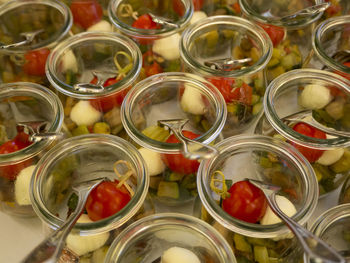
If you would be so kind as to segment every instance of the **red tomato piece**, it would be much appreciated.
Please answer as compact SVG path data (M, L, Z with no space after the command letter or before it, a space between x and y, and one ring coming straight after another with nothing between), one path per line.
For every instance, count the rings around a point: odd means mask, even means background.
M272 25L264 24L259 24L265 31L269 36L272 42L274 47L278 46L282 41L283 40L285 35L285 31L284 28Z
M321 139L326 139L326 133L315 128L307 124L299 122L293 126L293 130L297 132L306 136ZM298 150L299 150L302 155L311 163L312 163L318 160L321 156L324 151L322 150L313 149L308 147L302 146L293 142L291 142L292 145Z
M45 67L47 58L51 51L47 48L42 48L44 49L40 49L32 51L27 52L24 56L25 58L25 62L23 66L23 69L24 73L28 74L28 75L43 76L45 75Z
M326 2L331 2L331 4L325 11L325 12L328 18L329 17L334 16L340 14L341 10L342 9L340 4L329 0L326 0Z
M237 15L240 14L241 14L241 10L240 6L238 2L237 2L233 4L232 7L235 12Z
M223 200L222 204L223 210L232 216L240 220L251 223L257 223L264 215L266 211L267 206L267 202L266 198L261 190L249 182L247 181L239 181L232 185L228 192L230 193L230 197Z
M200 163L196 160L190 160L186 158L181 154L164 154L162 155L164 163L175 173L188 174L192 174L197 172ZM198 137L199 137L199 135L194 133L193 132L184 130L183 133L184 136L190 139L194 139ZM168 143L179 143L179 141L176 137L176 136L172 134L166 141Z
M335 73L340 75L344 77L349 80L350 80L350 74L344 72L336 71ZM350 62L346 62L344 63L343 64L343 65L350 68Z
M73 17L73 19L74 23L80 26L85 29L86 29L95 24L101 20L103 15L103 10L100 4L95 0L73 0L73 1L70 7Z
M138 19L133 22L132 27L142 29L156 29L160 28L160 25L156 23L152 20L152 18L149 14L145 14L140 16L139 15Z
M107 181L101 183L95 188L91 192L88 197L85 207L87 211L89 218L93 221L97 221L108 217L113 215L118 212L127 205L131 198L130 194L124 186L118 188L117 186L119 182L116 179L115 182Z
M162 73L163 71L162 67L156 62L154 61L151 65L145 66L144 67L146 76L148 77L159 73Z

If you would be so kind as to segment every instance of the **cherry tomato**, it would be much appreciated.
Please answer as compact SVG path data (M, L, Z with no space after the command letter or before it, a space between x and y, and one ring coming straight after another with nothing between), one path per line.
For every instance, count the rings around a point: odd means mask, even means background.
M47 58L50 52L50 50L46 48L41 49L27 52L24 57L25 57L25 62L23 66L23 70L26 74L30 75L41 76L45 75L45 67Z
M88 197L85 207L87 211L89 218L93 221L97 221L108 217L118 212L127 205L131 198L130 194L124 186L118 188L117 186L119 182L116 179L114 182L108 181L103 182L99 184L96 188L92 190Z
M231 193L229 197L223 200L222 204L223 210L232 216L240 220L251 223L256 223L264 216L267 206L267 202L266 198L261 190L249 182L247 181L239 181L232 185L228 192Z
M252 99L253 91L252 87L245 83L244 83L239 87L235 87L235 81L234 79L222 78L212 78L208 80L220 91L224 98L227 103L237 101L235 102L240 102L249 105L252 103Z
M95 0L73 0L73 1L70 7L73 17L73 19L74 23L80 26L85 29L86 29L100 21L103 15L103 10L100 4Z
M274 47L278 46L281 42L283 39L285 35L285 31L284 28L272 25L263 24L259 24L265 31L269 36L272 42Z
M159 73L162 73L163 71L162 67L156 62L154 61L151 65L145 66L144 67L146 76L148 77Z
M328 18L329 17L334 16L340 14L342 8L341 7L339 3L335 3L329 0L326 0L326 2L331 2L331 4L325 11L325 12Z
M156 29L160 28L160 25L156 23L152 20L152 18L149 14L145 14L140 16L139 15L138 19L133 22L132 27L142 29Z
M29 141L29 135L23 132L19 132L14 139L11 140L6 142L0 146L0 154L7 154L15 152L25 148L31 144L32 142ZM27 161L20 162L16 164L10 165L1 166L0 169L0 176L6 178L10 180L15 180L18 173L26 167L30 165L31 165L32 161L30 160L25 160Z
M298 123L293 126L293 130L294 130L299 133L304 135L307 136L320 139L326 139L326 135L324 132L317 129L307 124L303 123ZM312 163L319 159L324 151L310 148L291 142L291 144L302 153L304 157L306 157L309 162Z
M188 174L192 174L197 172L200 163L196 160L190 160L186 158L181 154L162 154L164 163L175 173ZM194 132L184 130L183 133L184 136L190 139L194 139L198 137L200 135L193 133ZM166 141L168 143L179 143L179 141L176 137L176 136L172 134Z
M240 14L241 14L241 10L240 6L238 2L237 2L233 4L232 7L235 12L237 15Z

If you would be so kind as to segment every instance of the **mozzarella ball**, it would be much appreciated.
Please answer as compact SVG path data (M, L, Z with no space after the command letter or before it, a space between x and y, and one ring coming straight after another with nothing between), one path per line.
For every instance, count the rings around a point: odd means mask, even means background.
M152 49L153 52L161 56L165 59L168 60L172 60L179 59L180 57L179 47L180 39L180 34L177 33L167 37L157 40L155 40Z
M198 21L207 17L206 13L202 11L195 11L192 16L191 21L190 19L190 24L193 24Z
M101 21L91 26L87 29L87 31L92 32L98 31L103 32L111 32L113 31L112 28L111 24L104 20L101 20Z
M93 251L97 250L105 244L109 237L109 233L104 233L92 235L85 236L81 236L78 234L70 233L72 234L69 234L66 241L67 245L67 247L79 256L81 256ZM93 222L86 214L82 214L78 220L77 222L80 223L89 223Z
M31 178L33 174L33 172L36 166L34 165L30 165L32 166L27 167L24 169L17 175L15 183L15 196L16 202L20 205L31 205L30 196L30 186Z
M64 53L64 54L61 60L61 69L62 73L64 73L68 71L70 71L74 73L77 73L78 71L78 65L77 60L72 50L67 51L69 52Z
M315 84L311 84L305 86L299 98L299 104L304 107L308 109L320 109L324 107L328 104L329 104L332 99L332 96L329 89L327 87L320 85Z
M289 217L291 217L296 213L296 209L293 203L286 198L286 197L278 195L276 195L276 202L278 206L283 213ZM269 206L268 206L264 215L260 222L261 225L267 225L274 224L282 222L280 218L276 216Z
M320 157L316 162L322 165L329 166L327 165L331 165L338 161L343 155L344 153L344 149L342 148L338 148L340 149L328 150L324 151Z
M80 125L84 125L88 126L93 124L99 121L102 116L102 113L97 110L91 105L89 101L84 101L82 100L77 103L72 107L70 115L71 120L79 126Z
M205 113L205 105L202 98L202 94L199 90L188 85L185 85L185 89L183 94L181 98L181 102L180 102L182 109L186 112L197 115L201 115Z
M150 176L154 176L159 174L163 172L164 171L166 167L161 158L161 154L157 152L144 148L140 148L139 151L145 161L148 172Z
M191 251L187 249L178 247L174 247L170 248L163 253L161 263L200 263L200 261L198 257Z

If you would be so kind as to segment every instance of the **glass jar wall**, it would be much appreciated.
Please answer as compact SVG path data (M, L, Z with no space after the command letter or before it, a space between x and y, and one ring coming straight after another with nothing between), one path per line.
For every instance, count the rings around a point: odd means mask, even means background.
M35 211L48 229L54 230L61 226L69 215L76 208L77 198L73 193L73 186L85 181L98 178L109 178L100 184L90 193L83 213L79 218L72 231L67 238L64 252L73 258L81 260L95 258L97 262L102 262L109 245L124 227L133 221L153 213L153 206L145 207L145 202L148 190L149 180L144 162L141 156L131 144L120 138L108 135L91 134L71 138L63 141L43 156L36 168L31 182L33 189L31 196ZM110 203L117 198L119 202Z
M264 210L264 195L259 193L260 189L252 187L245 179L250 178L282 187L276 196L277 203L282 211L303 226L309 219L316 207L318 195L318 189L315 175L311 166L303 156L291 146L279 140L263 136L244 136L240 135L228 138L215 145L220 151L219 155L209 160L202 161L198 171L197 182L199 194L203 207L199 212L202 219L212 225L226 238L233 250L238 262L298 262L302 257L302 250L298 247L298 243L285 224L273 214L269 207Z
M152 76L138 83L127 95L122 106L122 122L129 136L138 146L139 150L146 161L150 177L150 191L155 200L167 205L178 205L182 206L186 203L192 203L197 194L196 179L196 174L199 164L198 157L191 155L185 157L181 152L182 146L176 136L159 124L158 120L189 119L182 131L184 136L205 144L209 144L220 138L220 134L226 119L226 110L223 98L213 85L195 75L182 73L164 73Z
M265 76L265 68L272 54L272 44L267 34L259 27L247 20L241 18L229 16L216 16L204 19L198 22L186 29L182 36L180 49L181 57L184 66L184 70L203 77L216 86L223 96L226 102L228 114L228 118L223 131L223 135L227 137L247 131L255 122L262 113L262 99L267 84ZM238 64L236 60L242 61Z
M60 136L47 137L46 139L40 140L40 135L46 134L59 135L63 121L63 108L57 96L46 88L38 84L30 83L20 82L18 83L4 84L0 85L0 193L0 210L13 215L22 216L33 216L35 215L32 209L30 197L30 180L36 164L45 152L47 151L56 143Z
M38 1L40 0L17 0L7 2L1 6L0 15L0 82L4 83L20 81L28 81L46 85L48 84L45 74L45 63L51 49L61 40L67 36L72 24L72 16L67 6L60 1L50 0Z
M136 44L131 40L125 37L115 33L104 33L86 32L74 36L61 43L53 50L48 59L47 64L47 76L50 82L58 92L64 106L65 114L65 125L73 136L91 133L98 133L118 135L123 137L125 135L120 116L120 107L125 96L129 90L138 80L142 61L141 54Z

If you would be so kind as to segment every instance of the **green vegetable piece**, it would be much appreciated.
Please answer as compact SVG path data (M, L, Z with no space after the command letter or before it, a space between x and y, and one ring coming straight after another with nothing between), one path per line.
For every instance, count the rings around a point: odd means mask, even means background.
M236 256L237 263L254 263L254 261L252 261L247 258L243 256Z
M273 48L272 57L273 58L277 59L279 60L282 56L282 50L278 48Z
M252 97L252 103L253 105L258 103L259 101L260 103L260 96L255 94L253 94Z
M276 58L271 58L271 59L268 64L267 67L270 68L276 67L278 64L279 66L280 60Z
M167 141L166 140L170 135L169 131L163 128L164 127L156 126L150 126L148 127L142 131L143 134L151 139L163 142Z
M256 90L260 91L264 91L264 83L263 79L259 78L255 78L254 81L254 86Z
M85 135L83 134L88 134L90 133L86 125L81 125L79 126L72 131L72 135L74 136Z
M269 263L269 260L267 248L263 246L254 246L254 257L256 262L261 263Z
M270 168L274 165L273 164L269 159L270 158L264 157L260 157L260 161L259 161L261 166L265 168Z
M159 184L163 179L161 175L159 176L151 176L150 178L150 182L149 187L153 189L158 189L159 185Z
M177 181L181 181L184 176L184 174L176 173L170 173L166 175L165 178L166 181L170 181L172 182Z
M238 108L237 104L230 103L228 104L227 105L227 111L232 114L236 114L236 111L237 113Z
M252 114L255 115L259 114L260 113L262 108L263 108L263 106L262 102L259 102L254 105L253 106Z
M67 205L70 210L74 211L76 208L78 203L78 199L79 199L77 195L74 193L72 193L68 200Z
M204 130L207 131L209 130L211 126L209 122L207 121L209 120L203 119L201 120L201 124Z
M75 73L71 70L67 70L66 75L65 83L69 85L72 85L76 83L76 77Z
M250 244L246 241L245 237L239 234L235 233L234 232L233 238L234 244L236 249L242 252L252 253L252 248Z
M343 116L340 120L340 121L342 125L345 129L349 129L350 127L350 104L345 104L344 107L343 112Z
M175 182L171 182L161 181L159 184L157 194L158 197L166 197L171 198L178 199L180 195L179 192L179 187L177 183Z
M209 48L214 48L217 44L219 37L218 31L214 30L212 31L211 31L206 34L206 40L208 49Z
M345 150L343 156L335 163L330 166L331 170L335 172L336 173L341 173L348 172L350 169L350 151L346 149Z
M187 174L189 175L186 175L183 179L181 183L181 187L188 189L195 189L197 188L196 181L196 175L192 174Z
M181 69L181 65L179 60L173 60L168 63L168 64L165 68L165 72L179 72Z
M289 54L283 57L282 56L281 64L283 68L287 70L291 70L294 66L296 63L296 57L294 53L289 53Z
M110 127L107 123L103 122L99 122L95 123L93 127L93 131L94 133L103 134L110 134Z

